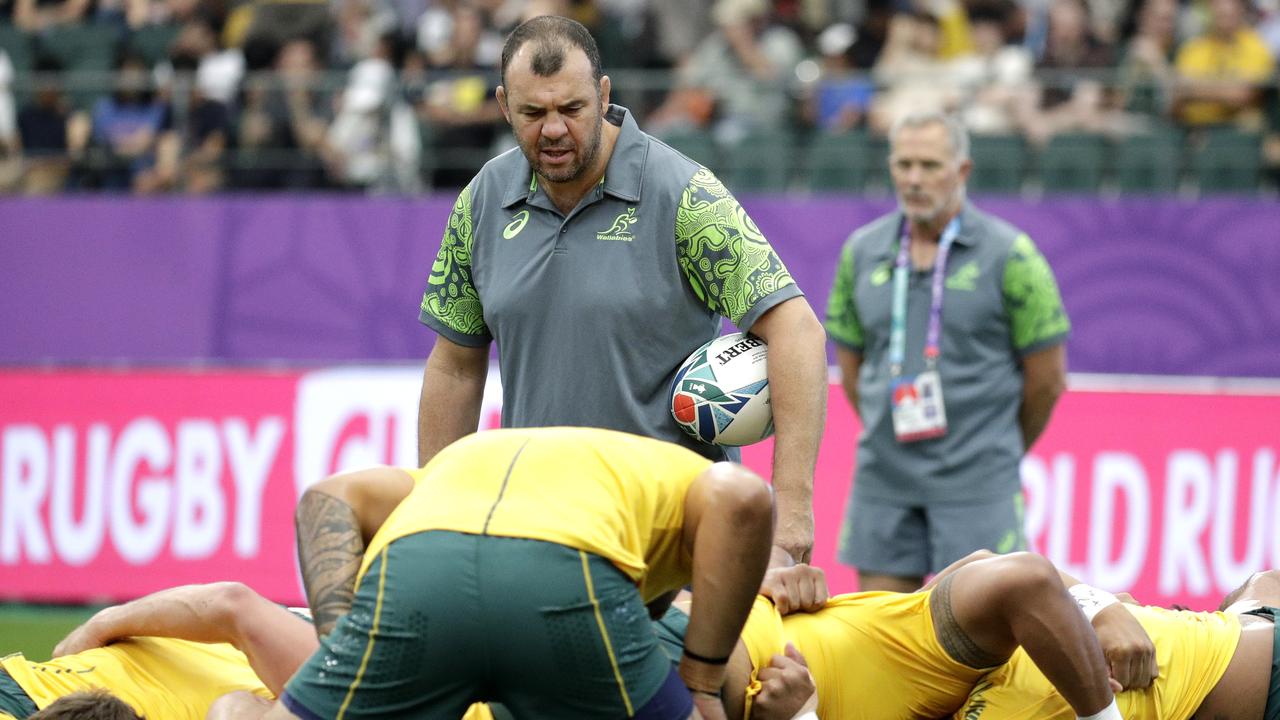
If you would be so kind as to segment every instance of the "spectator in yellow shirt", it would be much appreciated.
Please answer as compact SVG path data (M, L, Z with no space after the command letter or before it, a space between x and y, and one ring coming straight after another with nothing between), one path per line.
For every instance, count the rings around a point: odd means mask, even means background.
M1244 0L1210 0L1211 24L1207 33L1186 43L1177 54L1176 67L1180 82L1174 106L1176 119L1190 126L1202 126L1232 122L1256 126L1261 118L1261 86L1271 75L1275 62L1259 34L1246 24Z

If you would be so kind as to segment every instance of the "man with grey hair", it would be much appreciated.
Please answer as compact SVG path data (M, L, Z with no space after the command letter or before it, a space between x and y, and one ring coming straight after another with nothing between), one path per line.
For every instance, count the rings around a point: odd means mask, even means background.
M1070 326L1050 267L1027 234L970 205L964 188L972 166L967 133L956 118L938 113L919 113L900 118L890 131L890 167L899 209L857 230L843 247L829 301L826 328L836 347L845 393L864 426L858 444L855 480L842 533L838 559L859 569L860 590L912 591L928 576L980 547L1005 552L1025 549L1019 464L1023 454L1041 434L1065 385L1065 341Z

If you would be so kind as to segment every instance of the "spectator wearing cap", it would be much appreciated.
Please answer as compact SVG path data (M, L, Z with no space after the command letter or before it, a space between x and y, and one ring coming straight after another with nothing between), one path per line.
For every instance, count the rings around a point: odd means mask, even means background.
M855 71L850 51L857 39L857 31L851 24L835 22L818 35L817 44L820 54L820 75L808 99L807 113L811 122L821 131L833 134L847 132L862 125L875 91L874 84L863 75Z

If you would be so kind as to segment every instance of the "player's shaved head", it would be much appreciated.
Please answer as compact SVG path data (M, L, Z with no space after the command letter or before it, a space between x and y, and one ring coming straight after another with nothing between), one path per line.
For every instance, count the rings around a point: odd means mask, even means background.
M586 56L591 66L592 77L597 86L603 74L598 46L588 30L582 24L568 18L547 15L533 18L521 24L509 35L504 45L501 57L501 68L502 84L506 85L507 70L515 56L526 44L533 44L529 61L532 72L539 77L549 77L558 73L564 66L567 54L574 48L580 49Z
M141 716L122 700L102 689L75 692L60 698L41 711L29 716L29 720L144 720Z

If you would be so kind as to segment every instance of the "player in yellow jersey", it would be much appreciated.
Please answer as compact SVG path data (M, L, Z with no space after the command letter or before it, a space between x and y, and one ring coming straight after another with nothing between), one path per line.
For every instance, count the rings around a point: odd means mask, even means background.
M1136 687L1117 694L1117 707L1125 720L1280 720L1280 630L1274 622L1280 602L1280 572L1259 573L1225 599L1219 613L1197 613L1116 603L1105 608L1093 618L1114 672ZM938 717L925 703L938 700L959 678L921 653L900 614L884 611L913 597L866 593L833 598L814 613L770 618L753 612L742 637L766 635L765 651L751 650L751 663L726 685L726 691L745 687L755 698L753 720L789 718L816 687L819 716L824 720L882 717ZM1020 647L1007 662L978 680L952 720L1069 720L1075 714ZM1152 676L1146 652L1133 652L1139 643L1134 625L1149 634L1160 673L1150 685L1143 679ZM782 654L785 642L792 641L801 652ZM773 659L765 665L760 660L772 647ZM895 669L886 676L878 672L886 663ZM1036 598L1020 595L1023 602L1034 603ZM1077 583L1064 574L1064 583Z
M1041 556L1020 553L993 557L947 570L936 584L918 593L865 592L825 599L825 587L796 602L793 592L784 597L785 605L820 606L813 612L790 613L779 620L759 611L752 614L744 633L752 663L730 662L737 674L726 687L726 696L744 688L753 709L752 717L791 717L804 694L770 681L773 675L793 667L804 657L817 692L817 715L824 720L900 720L947 717L963 704L974 686L987 672L1005 662L1021 644L1076 707L1074 716L1117 717L1106 661L1097 638L1051 564ZM800 650L795 659L783 654L787 640ZM772 645L772 662L762 668L759 658ZM798 567L786 572L814 572L808 568Z
M135 720L141 710L147 718L206 718L214 699L231 690L274 699L289 678L319 645L305 609L283 608L240 583L222 582L169 588L99 612L64 638L54 650L55 661L28 664L35 672L15 672L13 678L0 669L0 720ZM118 659L120 666L142 672L121 673L83 672L74 682L62 678L69 668L91 664L105 655ZM488 707L475 705L460 720L495 720ZM22 657L14 654L3 662L17 661ZM121 701L126 697L138 710ZM496 720L509 719L499 712ZM94 688L92 695L80 688Z
M15 654L0 659L0 719L7 715L21 720L77 691L105 689L148 719L202 720L214 699L228 692L242 691L273 699L290 672L265 670L261 680L236 646L253 647L249 629L264 626L255 609L265 607L290 617L287 611L272 604L243 587L230 583L178 593L178 597L203 603L202 613L190 612L170 617L171 624L181 624L182 640L163 637L135 637L110 645L82 637L60 647L59 656L47 662L36 662ZM143 601L102 611L83 627L112 634L111 618L136 612L145 617L153 603ZM296 667L302 658L290 658L288 635L280 635L285 644L265 646L261 653L261 667ZM152 621L152 635L168 635L163 619ZM287 633L292 624L271 620L272 632ZM131 633L116 633L113 640ZM256 605L243 601L256 597Z
M1120 693L1117 700L1126 720L1280 720L1280 627L1275 623L1280 601L1280 573L1270 571L1254 575L1245 585L1227 597L1218 613L1200 613L1130 605L1121 606L1139 620L1154 642L1161 674L1151 687ZM1007 663L980 682L953 720L1058 720L1070 717L1068 708L1020 651Z
M279 702L267 709L241 695L230 697L216 709L230 717L369 718L377 717L459 718L472 701L499 701L518 718L671 718L724 717L717 691L771 554L772 500L767 485L743 466L712 462L677 445L612 431L577 427L490 431L467 436L440 452L420 471L382 468L333 477L304 492L297 510L299 552L304 582L322 645L287 684ZM671 668L649 625L650 610L687 584L706 602L693 611L678 673Z

